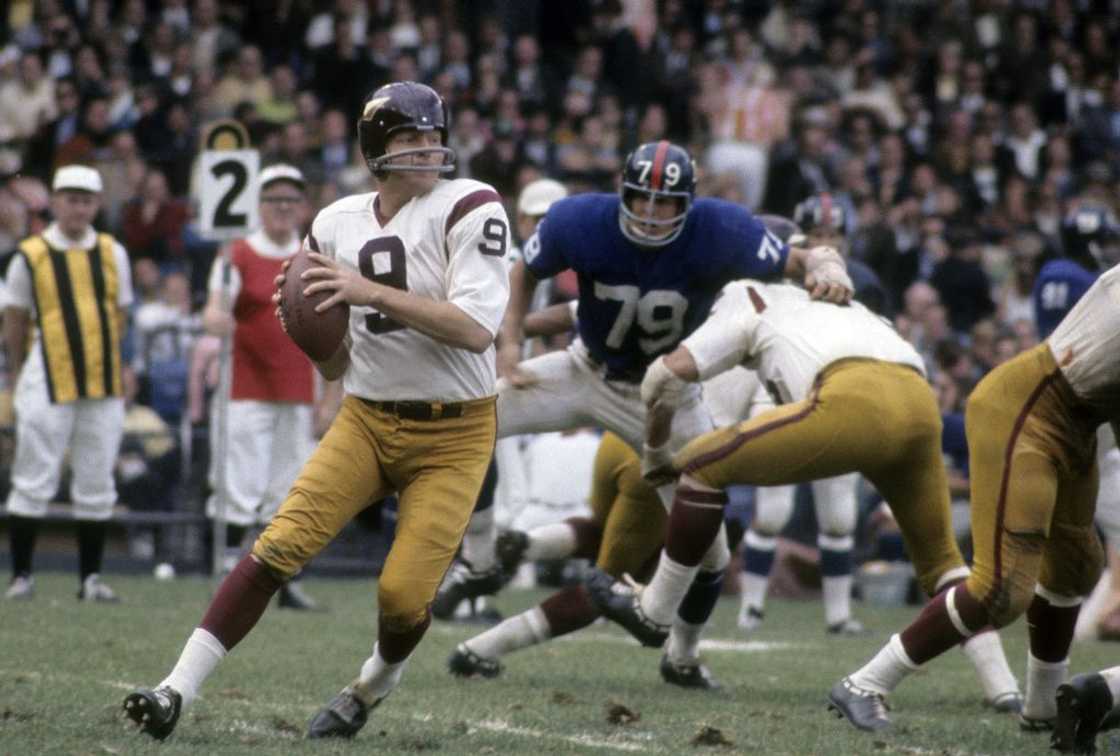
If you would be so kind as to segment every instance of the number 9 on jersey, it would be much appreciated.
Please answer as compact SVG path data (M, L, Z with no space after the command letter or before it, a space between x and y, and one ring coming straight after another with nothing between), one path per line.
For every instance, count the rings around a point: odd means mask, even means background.
M216 240L229 240L244 236L258 224L258 195L257 176L259 168L259 152L251 149L234 150L208 150L201 153L198 168L198 185L199 231L206 238Z

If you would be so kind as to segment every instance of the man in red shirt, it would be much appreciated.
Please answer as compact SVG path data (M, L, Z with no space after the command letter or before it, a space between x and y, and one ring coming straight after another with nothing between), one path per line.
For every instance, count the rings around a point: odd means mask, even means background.
M217 497L225 496L226 547L232 551L231 567L240 556L241 545L247 529L270 520L313 449L314 370L309 359L282 330L271 299L282 263L299 250L301 226L307 214L303 175L293 166L278 164L264 169L260 176L260 228L246 238L233 241L228 251L229 266L228 297L223 303L223 260L219 257L211 271L208 300L202 319L207 332L220 336L232 335L232 364L226 430L223 480L218 480L218 466L212 462L209 478L213 492L206 510L210 517L217 516ZM315 609L315 604L292 580L280 590L279 606L300 609ZM211 412L211 452L220 448L215 412Z

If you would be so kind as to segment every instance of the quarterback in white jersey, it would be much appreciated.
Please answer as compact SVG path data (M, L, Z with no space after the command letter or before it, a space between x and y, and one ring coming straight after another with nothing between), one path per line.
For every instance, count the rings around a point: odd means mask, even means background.
M379 190L338 201L318 214L306 242L318 267L304 271L304 296L329 291L320 312L341 301L351 305L349 332L333 356L315 365L326 379L343 378L346 396L336 418L250 554L225 579L170 675L155 689L137 689L124 700L127 714L147 733L160 740L172 732L180 713L223 656L251 630L282 583L292 577L361 510L395 492L399 498L399 516L395 539L378 582L378 636L372 652L353 681L311 720L310 738L352 737L364 726L370 711L397 687L407 661L430 624L429 604L459 545L488 466L497 434L493 341L508 298L508 223L498 195L488 185L466 180L442 181L439 174L453 169L454 153L446 147L449 114L437 92L422 84L402 81L379 88L366 104L358 124L359 144ZM287 276L276 278L277 304Z
M650 365L642 385L642 396L652 416L646 441L647 469L670 478L680 477L669 519L665 549L650 585L639 590L595 572L587 584L599 607L646 645L659 645L699 566L700 559L721 526L729 485L783 485L860 472L874 484L895 513L923 589L933 595L969 575L952 534L947 481L940 448L941 422L936 400L925 380L922 359L887 323L856 302L844 307L811 301L805 292L793 286L739 281L726 286L708 321L671 353ZM741 364L752 368L782 403L770 412L699 437L674 456L666 450L664 430L689 384ZM1019 694L994 632L975 636L965 650L977 667L989 702Z

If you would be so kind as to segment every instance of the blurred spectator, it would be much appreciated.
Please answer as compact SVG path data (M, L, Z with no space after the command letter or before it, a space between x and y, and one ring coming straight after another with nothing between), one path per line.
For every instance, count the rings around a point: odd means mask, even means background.
M31 138L41 126L55 118L55 85L53 80L45 74L41 58L37 52L27 51L20 56L18 64L18 77L0 86L0 142L23 141Z
M239 45L238 35L220 21L218 0L195 0L190 34L192 49L192 58L193 66L196 71L215 70L221 61L232 55Z
M54 169L56 152L60 145L72 139L79 131L80 99L76 81L72 78L61 78L56 80L54 86L55 102L54 111L56 115L53 119L42 124L29 141L23 160L24 171L46 181Z
M191 315L190 285L187 276L180 272L171 272L161 277L158 300L143 302L135 311L134 333L135 345L132 366L138 380L139 402L154 409L165 422L173 426L178 425L186 406L188 370L191 346L200 329L198 318Z
M955 242L952 249L935 266L929 281L938 291L941 300L948 310L950 322L954 330L960 333L967 333L977 321L992 314L996 308L991 298L990 282L979 261L980 251L979 240L973 236L963 234Z
M238 53L236 63L226 75L220 78L211 98L215 106L229 114L241 102L249 102L258 107L271 99L273 95L271 83L263 72L260 50L256 46L248 45L241 48Z
M140 194L129 201L125 207L121 227L122 237L130 250L133 259L145 257L151 258L162 267L173 263L184 264L182 231L188 217L188 209L185 203L171 196L165 175L157 169L149 169L140 188Z

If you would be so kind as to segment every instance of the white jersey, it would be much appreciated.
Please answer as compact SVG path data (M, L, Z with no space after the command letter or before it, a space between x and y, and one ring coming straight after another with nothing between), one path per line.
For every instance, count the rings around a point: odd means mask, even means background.
M703 382L703 399L716 427L726 427L748 419L752 414L752 409L760 403L772 407L774 402L766 393L756 373L741 366L737 366L713 376Z
M1078 396L1099 409L1113 420L1120 419L1120 266L1116 266L1102 274L1058 325L1047 341L1053 355L1064 377Z
M808 395L819 372L831 363L844 358L868 358L908 365L925 375L922 358L886 321L856 302L843 306L811 300L805 289L786 284L767 284L742 279L727 285L714 305L707 321L683 342L695 360L702 380L741 364L755 371L768 392L783 403L801 400Z
M360 272L369 279L437 301L452 303L493 334L497 333L509 296L508 267L505 259L509 246L508 220L498 194L488 184L466 179L439 181L433 191L411 200L383 225L375 209L376 193L354 195L333 203L317 215L307 242L310 247ZM350 365L344 377L345 392L361 397L382 400L460 401L494 395L496 378L494 346L479 354L444 344L418 331L407 328L369 307L351 307L349 332L351 337Z

